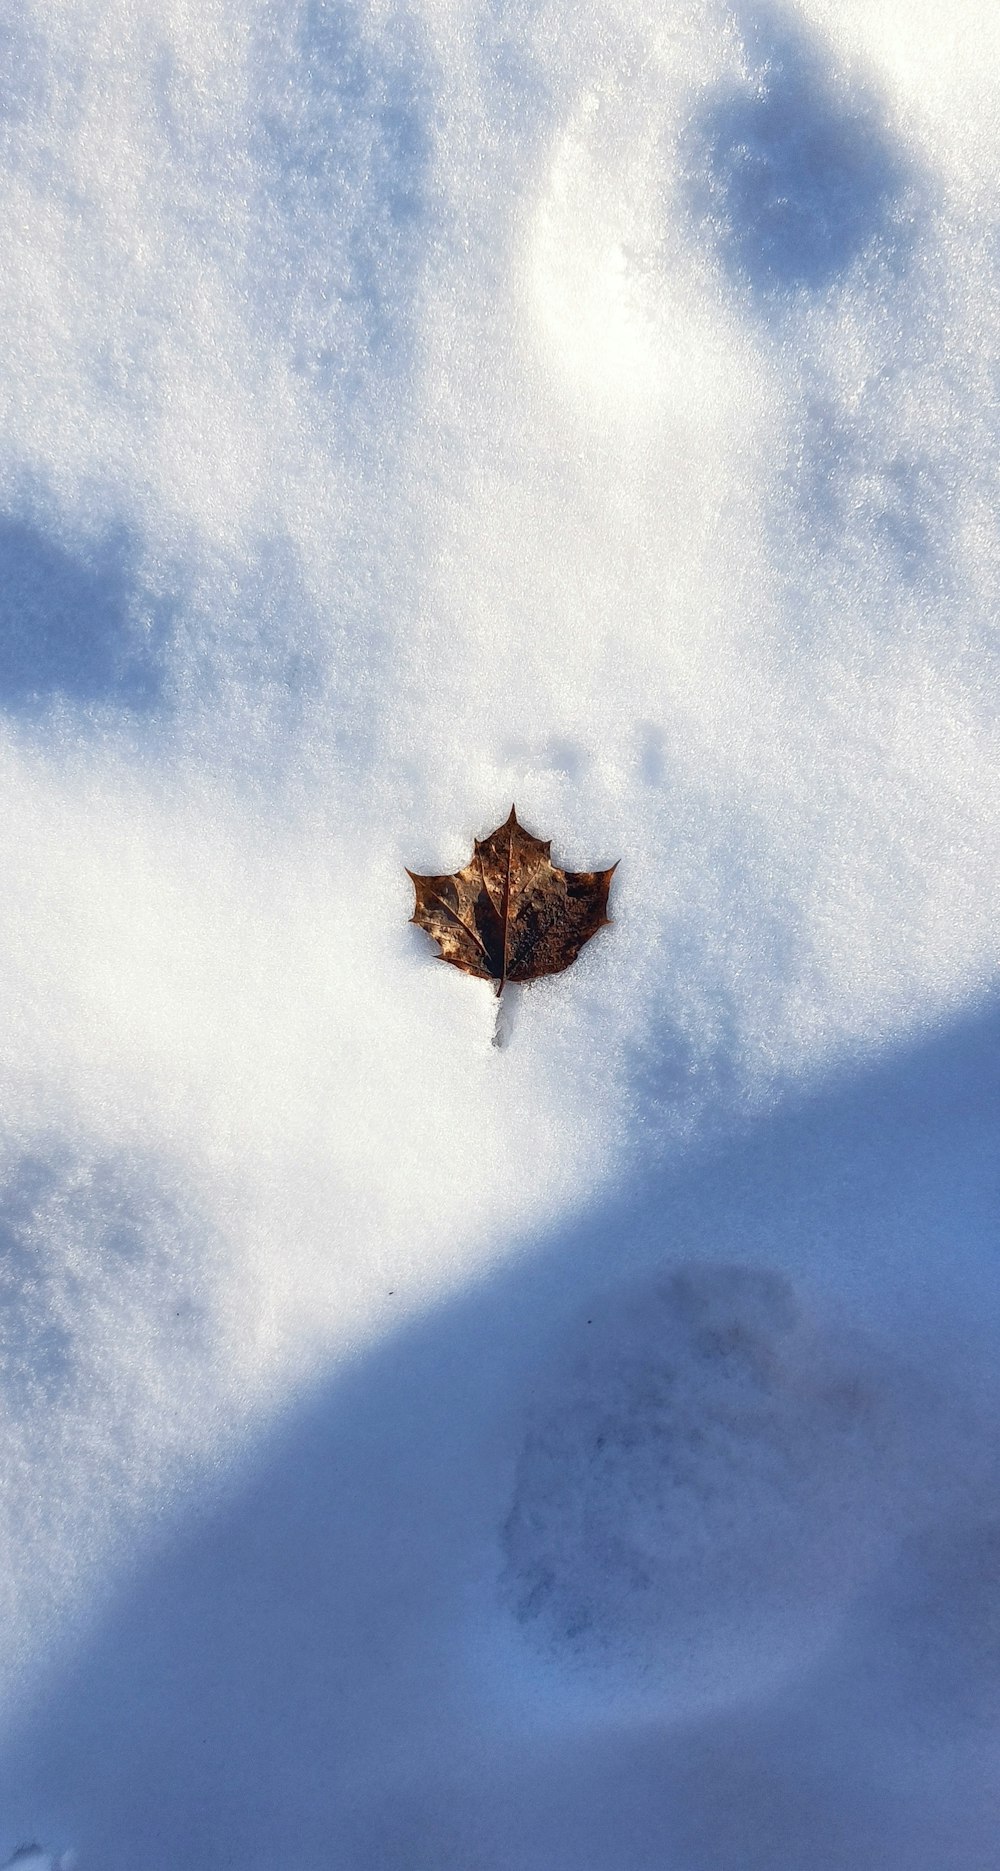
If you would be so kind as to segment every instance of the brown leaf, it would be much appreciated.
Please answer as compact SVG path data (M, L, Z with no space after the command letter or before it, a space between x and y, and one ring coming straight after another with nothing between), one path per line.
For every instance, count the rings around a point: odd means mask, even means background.
M556 868L549 859L550 843L533 837L518 823L514 806L507 821L482 841L475 841L473 860L463 869L451 875L423 876L407 871L414 885L416 900L412 921L425 929L439 944L441 958L469 974L495 981L498 996L507 981L521 982L562 971L573 962L585 942L610 920L606 913L610 884L616 865L604 871L573 873Z

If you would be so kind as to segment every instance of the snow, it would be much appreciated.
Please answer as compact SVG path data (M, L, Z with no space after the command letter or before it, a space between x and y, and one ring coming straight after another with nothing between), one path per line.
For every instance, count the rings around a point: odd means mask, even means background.
M0 1859L102 1871L719 1871L993 1871L1000 1818L997 1475L998 747L996 602L998 14L982 0L767 5L349 0L23 0L0 9L0 786L0 1100L3 1799ZM608 929L566 974L509 995L500 1049L488 989L432 962L404 873L458 868L511 806L568 869L619 864Z

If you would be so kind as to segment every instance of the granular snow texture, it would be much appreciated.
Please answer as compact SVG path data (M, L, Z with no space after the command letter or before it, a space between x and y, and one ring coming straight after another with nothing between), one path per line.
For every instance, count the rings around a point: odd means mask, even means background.
M2 1792L0 1859L112 1871L995 1871L1000 1823L1000 1412L998 508L1000 13L986 0L798 0L786 7L693 0L284 0L0 0L0 867ZM433 964L404 871L451 872L511 806L569 870L618 865L609 928L561 976L506 993L498 1047L489 987Z

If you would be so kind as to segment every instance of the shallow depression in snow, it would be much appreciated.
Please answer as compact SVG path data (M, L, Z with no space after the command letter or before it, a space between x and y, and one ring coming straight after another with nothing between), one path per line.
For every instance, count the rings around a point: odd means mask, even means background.
M685 1266L652 1287L595 1301L546 1375L543 1397L535 1400L503 1537L502 1595L530 1645L553 1664L590 1680L595 1710L649 1699L651 1708L691 1707L757 1692L826 1642L840 1612L891 1539L893 1512L887 1493L902 1456L894 1400L872 1348L840 1343L802 1314L791 1283L782 1276L740 1266Z

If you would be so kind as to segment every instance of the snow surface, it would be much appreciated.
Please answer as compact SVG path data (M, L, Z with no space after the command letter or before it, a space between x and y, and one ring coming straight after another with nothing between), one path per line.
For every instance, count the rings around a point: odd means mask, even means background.
M999 15L992 0L802 0L788 9L697 0L411 0L4 0L0 12L0 874L3 1730L0 1860L37 1838L36 1861L119 1871L995 1871L1000 1853L1000 1418L997 582ZM570 869L620 861L610 929L567 974L511 996L500 1050L487 989L429 961L403 871L455 868L511 806Z

